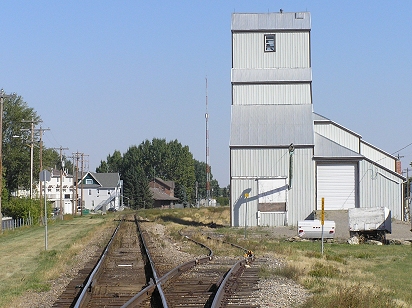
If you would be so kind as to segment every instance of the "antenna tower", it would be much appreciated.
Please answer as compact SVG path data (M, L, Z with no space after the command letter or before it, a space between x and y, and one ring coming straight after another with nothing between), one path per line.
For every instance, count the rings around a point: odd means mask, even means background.
M206 111L205 115L206 127L206 206L209 206L210 198L210 174L209 155L209 137L208 118L209 118L208 111L208 91L207 76L206 79Z

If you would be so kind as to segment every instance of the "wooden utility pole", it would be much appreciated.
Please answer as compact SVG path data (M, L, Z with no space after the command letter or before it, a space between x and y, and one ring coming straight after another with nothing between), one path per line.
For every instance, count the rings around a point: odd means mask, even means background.
M3 88L0 93L0 231L3 232L2 217L2 211L1 207L2 199L1 201L2 187L2 181L3 177L2 170L2 144L3 140L2 132L3 112Z
M2 182L3 178L2 165L2 148L3 136L2 132L3 120L3 108L4 98L5 98L9 97L4 92L2 88L0 91L0 231L3 232L2 218L1 207L2 202L1 198L2 192Z
M44 131L49 130L50 130L49 128L45 129L43 129L40 125L40 129L38 130L39 134L39 153L40 169L40 173L43 169L42 157L43 143L42 138ZM42 181L40 181L39 186L40 189L39 194L39 198L41 204L42 196Z
M1 200L2 192L3 180L2 159L2 153L3 133L3 114L4 98L8 98L12 95L6 95L3 89L1 89L0 92L0 228L1 234L3 231L2 218L2 198Z
M60 200L59 215L62 221L63 219L63 209L64 211L63 202L63 163L63 159L62 150L68 150L68 148L64 148L61 146L58 148L54 148L55 150L59 150L60 152L60 160L61 164L60 169L60 190L59 188L60 196Z
M78 179L79 161L81 153L77 152L76 153L72 153L73 155L73 161L76 160L75 164L74 162L73 165L74 171L73 192L73 215L77 215L78 201Z
M73 168L72 172L73 176L72 191L72 214L74 215L76 214L76 210L77 194L76 196L77 188L77 170L75 162L76 156L75 158L74 153L72 153L73 155L71 158L73 159Z
M34 126L35 122L33 118L33 116L31 120L22 120L22 122L25 122L30 123L30 168L30 199L34 198L33 197L33 166L34 146ZM27 131L29 129L20 129L23 131Z
M73 198L76 203L76 213L77 215L78 199L78 179L79 181L78 174L78 169L79 159L81 160L80 165L81 163L80 180L81 180L80 185L80 214L82 217L83 213L83 193L84 175L85 171L84 170L84 165L85 163L84 156L89 156L83 153L75 152L77 153L72 153L73 155L73 159L76 159L75 184L76 182L76 191L73 195Z
M83 175L84 177L84 172L83 167L84 169L84 153L81 153L81 175L82 173L81 188L81 216L83 216L83 184L84 180Z

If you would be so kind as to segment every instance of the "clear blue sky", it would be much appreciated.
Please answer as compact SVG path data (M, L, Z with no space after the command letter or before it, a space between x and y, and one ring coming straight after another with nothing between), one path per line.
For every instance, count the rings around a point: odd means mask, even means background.
M91 172L116 149L123 153L131 146L155 138L175 139L188 146L196 159L205 162L205 78L208 78L210 157L213 175L222 187L229 183L229 146L231 91L230 79L231 59L231 13L255 13L278 12L281 7L285 12L310 11L312 18L311 46L312 55L314 111L361 135L365 141L391 154L412 143L412 123L409 114L412 104L412 2L408 1L144 1L13 1L1 1L0 88L20 95L43 119L42 127L51 129L43 134L46 147L67 147L66 156L77 151L87 154ZM405 169L412 160L412 145L400 151Z

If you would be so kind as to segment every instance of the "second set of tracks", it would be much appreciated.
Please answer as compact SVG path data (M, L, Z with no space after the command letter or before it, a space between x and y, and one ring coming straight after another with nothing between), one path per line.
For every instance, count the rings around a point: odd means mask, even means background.
M74 291L72 283L60 297L53 307L164 307L184 307L188 308L203 307L259 307L252 295L256 288L258 280L258 267L253 264L254 256L249 252L243 255L248 250L235 245L239 250L239 257L230 257L214 256L213 251L203 243L196 241L189 235L181 233L182 237L195 243L202 247L200 256L193 258L189 253L177 258L175 253L170 251L176 247L165 246L163 235L156 235L151 230L152 222L139 222L135 216L127 216L120 222L107 246L103 250L99 260L81 284ZM71 297L73 301L69 304Z

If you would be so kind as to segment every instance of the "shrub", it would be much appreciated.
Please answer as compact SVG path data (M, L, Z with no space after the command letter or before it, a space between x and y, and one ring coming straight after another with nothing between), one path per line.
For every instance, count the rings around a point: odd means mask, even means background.
M40 221L41 213L44 208L44 204L40 204L40 199L18 198L12 198L3 206L2 211L5 216L9 216L15 219L19 218L23 218L28 219L30 216L35 224ZM51 205L49 202L47 205L48 217L51 213Z

